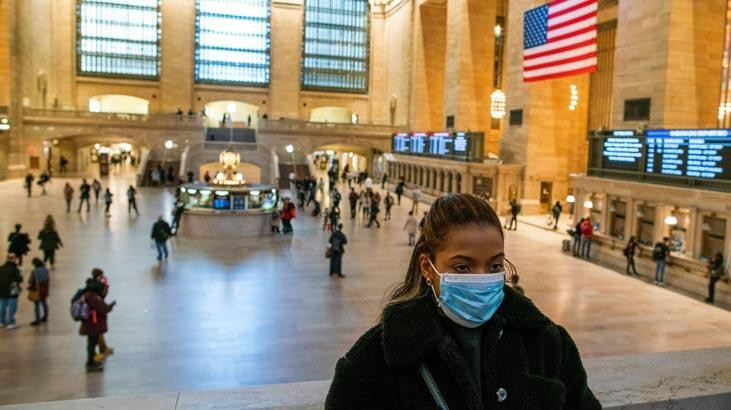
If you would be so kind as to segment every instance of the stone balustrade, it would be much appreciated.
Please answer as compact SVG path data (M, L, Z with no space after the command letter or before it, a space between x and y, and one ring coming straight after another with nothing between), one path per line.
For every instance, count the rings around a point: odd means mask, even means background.
M80 125L95 124L117 124L121 126L141 126L160 128L169 128L178 127L203 129L203 117L199 115L190 116L186 114L180 115L173 113L136 114L126 113L106 113L75 110L41 109L37 108L23 108L23 121L27 124L76 124Z
M702 409L707 410L731 408L731 347L724 348L585 359L584 363L589 377L589 385L605 409ZM248 387L242 389L199 392L158 393L127 397L114 397L2 406L0 410L64 410L121 409L154 410L259 409L323 409L330 381L312 381L306 382Z

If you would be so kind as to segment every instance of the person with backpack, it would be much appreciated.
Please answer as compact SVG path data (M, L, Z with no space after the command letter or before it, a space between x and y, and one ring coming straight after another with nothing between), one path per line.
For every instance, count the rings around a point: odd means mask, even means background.
M580 255L581 245L581 226L585 219L586 218L581 218L575 226L572 232L573 244L573 254L576 258Z
M515 198L510 201L510 218L506 224L505 228L509 230L517 230L517 224L518 226L517 217L521 210L520 206Z
M151 234L151 238L154 241L156 249L158 253L157 260L161 261L164 255L166 260L168 257L167 241L171 235L171 229L168 223L164 220L162 215L159 215L158 220L153 224Z
M98 207L99 201L100 192L102 188L102 187L99 181L95 178L91 184L93 191L95 195L95 203Z
M82 183L80 186L80 200L79 207L77 211L79 214L83 206L84 202L86 202L87 208L87 212L90 212L90 205L89 201L91 186L87 183L86 179L82 179Z
M624 255L627 261L626 268L626 274L629 275L631 274L631 270L634 275L638 275L635 264L634 258L638 244L636 241L636 237L632 236L629 240L626 246L623 251L623 255Z
M401 202L401 198L404 192L405 183L403 179L400 179L400 180L396 188L395 187L395 192L397 196L397 205L400 206Z
M389 221L391 220L391 209L394 205L394 201L393 197L390 192L387 191L386 196L384 201L386 209L385 211L384 220Z
M333 232L329 240L330 246L330 262L329 277L336 275L340 277L345 277L342 273L342 257L345 250L345 246L348 242L346 237L342 232L343 224L339 224L333 227Z
M9 245L8 252L14 254L16 257L18 266L22 266L23 257L30 251L29 245L31 241L28 234L20 231L22 227L19 223L15 225L15 230L9 234L8 239Z
M380 228L380 224L377 218L380 211L380 196L377 192L372 195L372 203L370 207L370 212L369 221L366 227L371 227L375 223L377 228Z
M716 282L725 276L727 276L724 270L724 260L722 252L717 252L710 260L708 265L709 275L709 291L708 296L705 300L709 303L714 304Z
M349 195L349 200L351 215L351 219L355 219L356 217L356 210L359 199L359 196L356 192L354 188L351 188L351 191Z
M133 208L137 216L139 216L139 213L136 201L136 196L137 192L135 188L131 185L130 185L127 191L128 205L128 212L130 215ZM176 211L177 213L177 209L176 207Z
M73 198L74 190L71 185L67 182L66 183L64 187L64 198L66 202L67 208L66 213L70 212L70 208L72 203Z
M48 305L46 301L49 296L49 285L50 283L49 272L43 261L38 258L33 258L32 263L34 268L30 275L28 283L28 291L29 289L28 299L34 303L35 320L31 322L31 326L38 326L42 323L46 323L48 319ZM43 313L41 316L41 307Z
M669 244L670 242L668 237L664 237L662 241L656 243L652 254L652 258L656 263L655 281L653 282L657 285L664 285L664 277L666 268L667 258L670 253L670 249Z
M14 253L9 253L5 264L0 267L0 328L4 328L8 330L13 330L18 328L15 317L18 305L18 298L21 292L21 285L23 281L17 262L17 257Z
M110 304L106 304L103 300L101 296L104 290L104 285L96 280L89 278L82 295L76 300L72 306L72 316L75 311L80 312L73 317L81 322L79 334L87 337L87 351L86 372L99 372L103 371L103 365L101 361L96 360L96 348L99 342L99 337L108 332L107 316L113 309L116 304L116 300Z
M112 204L112 201L113 195L109 189L108 187L107 187L104 194L105 210L105 217L108 218L111 216L110 212L110 208Z
M337 188L333 188L332 191L332 208L338 210L338 212L341 212L339 205L341 201L342 197Z
M50 180L50 177L47 171L43 171L43 172L39 178L38 185L40 186L42 190L41 195L46 197L47 193L45 186Z
M55 254L57 250L61 248L63 244L59 235L55 228L55 223L51 215L48 215L43 228L39 233L37 238L40 242L40 250L44 253L43 262L46 263L50 263L50 269L55 269Z
M591 246L593 241L593 226L589 218L586 218L581 225L581 257L586 260L590 259Z
M558 200L554 205L551 210L554 221L554 225L553 229L555 232L558 228L558 224L562 211L562 206Z

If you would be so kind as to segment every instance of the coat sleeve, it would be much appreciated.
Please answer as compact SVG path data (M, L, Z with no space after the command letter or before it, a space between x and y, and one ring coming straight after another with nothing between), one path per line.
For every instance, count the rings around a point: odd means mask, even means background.
M588 385L586 372L581 361L579 352L574 342L566 330L562 327L558 325L558 329L561 336L562 356L562 362L560 372L560 379L565 384L566 390L566 399L564 405L564 409L594 409L601 410L602 406L593 394Z
M346 355L338 360L335 370L335 374L326 399L325 410L346 409L382 409L391 407L386 402L387 394L385 384L385 362L383 358L383 352L380 346L380 331L376 327L366 333L351 349Z

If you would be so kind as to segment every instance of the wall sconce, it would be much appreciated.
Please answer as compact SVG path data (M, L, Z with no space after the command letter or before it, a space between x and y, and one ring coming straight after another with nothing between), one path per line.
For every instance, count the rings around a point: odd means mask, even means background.
M491 117L494 119L500 119L505 117L506 111L506 96L504 92L497 88L490 96L491 102Z
M592 209L594 206L593 202L590 200L586 200L583 204L584 208L588 209Z
M574 195L568 195L566 198L566 202L570 204L574 204L576 201L576 199Z
M673 215L670 215L666 217L665 216L664 223L670 226L674 226L677 225L678 221L677 217Z

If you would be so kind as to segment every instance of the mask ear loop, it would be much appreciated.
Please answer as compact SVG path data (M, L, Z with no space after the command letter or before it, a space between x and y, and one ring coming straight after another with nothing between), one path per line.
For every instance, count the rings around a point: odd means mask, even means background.
M513 279L517 274L517 269L515 266L509 259L505 258L503 262L504 262L505 279L504 277L505 284L506 283L511 283Z
M432 292L432 294L434 297L439 306L441 306L441 303L431 280L431 279L427 278L426 281L427 285L431 288ZM441 274L436 268L432 262L430 258L428 258L428 261L431 267L437 275L441 278Z

